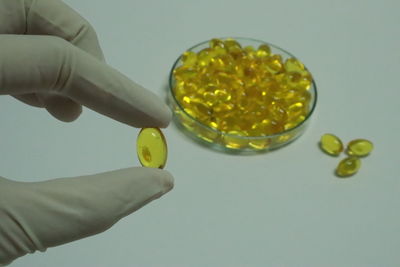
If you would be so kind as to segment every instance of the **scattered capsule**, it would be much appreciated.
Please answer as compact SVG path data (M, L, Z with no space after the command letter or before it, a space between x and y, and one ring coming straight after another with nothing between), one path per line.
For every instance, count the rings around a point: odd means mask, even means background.
M332 134L325 134L321 137L320 142L320 148L326 153L333 156L338 156L343 150L343 144L341 140L336 136Z
M360 169L361 165L361 160L357 157L351 157L353 156L343 159L338 165L336 171L336 175L340 177L348 177L355 174Z
M165 138L163 134L160 129L156 128L143 128L140 132L137 138L137 153L140 163L145 167L156 168L160 168L160 169L164 168L167 158L167 146Z
M348 155L353 156L363 157L368 155L373 149L373 145L371 141L363 139L354 139L356 140L352 140L347 146L347 150L346 151Z

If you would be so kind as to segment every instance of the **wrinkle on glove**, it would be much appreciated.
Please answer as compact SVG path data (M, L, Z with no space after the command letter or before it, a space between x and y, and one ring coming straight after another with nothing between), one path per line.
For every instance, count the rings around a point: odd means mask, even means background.
M76 240L105 231L123 217L133 212L149 202L159 197L173 188L173 178L168 172L163 170L140 167L136 167L93 175L71 178L62 178L41 182L29 183L15 182L0 177L0 264L6 264L18 257L37 250L44 251L48 248Z

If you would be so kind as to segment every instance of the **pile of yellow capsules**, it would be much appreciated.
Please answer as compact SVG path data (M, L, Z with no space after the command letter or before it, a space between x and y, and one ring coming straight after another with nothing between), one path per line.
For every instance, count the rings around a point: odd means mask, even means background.
M271 53L271 48L267 44L263 44L256 48L250 46L242 47L235 39L211 39L208 47L198 52L187 51L181 56L182 65L176 68L173 73L176 82L173 89L176 99L184 110L191 116L207 126L225 133L242 136L264 136L276 134L295 127L305 119L310 109L310 103L311 95L309 91L312 83L311 75L300 61L294 58L283 59L281 55Z

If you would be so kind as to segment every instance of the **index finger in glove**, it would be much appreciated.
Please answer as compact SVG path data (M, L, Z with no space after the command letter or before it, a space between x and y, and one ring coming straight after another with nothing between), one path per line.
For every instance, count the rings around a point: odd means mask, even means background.
M0 34L16 34L39 35L50 35L57 36L69 42L79 48L96 57L100 60L104 61L104 56L99 44L96 32L89 22L81 16L74 10L59 0L2 0L0 3ZM30 94L12 95L17 99L32 106L43 107L51 114L55 117L63 121L72 121L79 117L82 110L81 105L66 97L52 96L45 93L32 93Z
M14 95L30 93L49 93L67 97L83 105L109 117L135 127L165 127L169 124L172 114L166 104L153 93L132 81L124 75L86 52L57 37L50 36L0 35L0 86L0 94L10 94Z

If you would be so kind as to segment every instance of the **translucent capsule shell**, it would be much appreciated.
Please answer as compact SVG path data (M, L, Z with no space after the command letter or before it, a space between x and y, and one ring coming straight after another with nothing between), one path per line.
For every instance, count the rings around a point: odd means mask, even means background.
M140 162L144 167L157 168L163 169L165 165L167 160L167 144L164 136L160 129L156 128L143 128L140 132L137 138L137 154Z
M351 157L353 156L343 159L338 165L336 171L336 175L340 177L348 177L353 175L356 173L357 173L361 166L361 160L357 157Z
M343 150L343 144L341 140L336 136L332 134L325 134L321 137L320 142L320 148L326 153L333 156L338 156Z
M347 146L347 154L353 156L363 157L369 155L373 149L373 145L371 141L364 139L354 139L356 140L352 140Z

